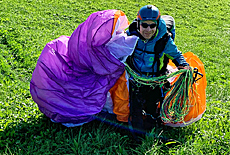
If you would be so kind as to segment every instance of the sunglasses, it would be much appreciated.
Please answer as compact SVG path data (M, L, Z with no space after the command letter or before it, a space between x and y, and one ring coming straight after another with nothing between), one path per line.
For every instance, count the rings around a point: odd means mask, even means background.
M156 23L150 24L145 23L141 23L141 25L143 28L147 28L149 25L152 30L154 28L158 25Z

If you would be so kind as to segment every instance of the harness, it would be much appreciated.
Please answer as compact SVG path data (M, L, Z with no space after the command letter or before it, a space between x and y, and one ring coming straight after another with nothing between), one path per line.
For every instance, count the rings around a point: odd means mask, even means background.
M154 71L154 67L156 63L157 65L157 70L154 74L157 76L159 76L161 74L165 73L167 67L168 61L169 63L169 59L168 57L164 55L164 59L163 63L165 64L163 66L160 71L160 53L162 53L170 37L169 33L166 33L162 38L157 41L154 48L155 54L155 56L153 64L153 73Z
M160 59L160 55L163 51L164 50L167 43L171 36L170 31L168 31L162 38L157 41L154 48L154 52L146 51L143 50L136 47L137 50L144 52L148 54L154 54L154 60L152 66L152 72L150 73L140 72L134 65L133 60L134 54L128 57L126 61L129 66L135 71L140 74L149 75L160 76L160 74L164 74L166 71L167 65L169 61L169 59L165 54L164 57L163 62L163 66L160 70L160 64L161 66ZM139 36L139 32L138 34L136 26L137 25L137 21L135 19L132 24L129 27L129 31L131 35L135 35ZM157 63L157 69L158 70L154 71L154 67ZM141 39L144 39L142 38L144 37L140 36Z

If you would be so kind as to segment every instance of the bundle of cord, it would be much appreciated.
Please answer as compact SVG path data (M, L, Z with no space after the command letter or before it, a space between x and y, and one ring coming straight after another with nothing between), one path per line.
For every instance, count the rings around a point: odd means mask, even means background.
M194 78L193 76L194 70L191 66L189 70L185 69L183 69L183 73L179 75L179 76L172 86L170 91L167 94L161 106L160 113L161 118L164 123L171 123L184 122L185 115L186 116L189 112L191 106L192 106L191 101L193 98L193 91L194 91L192 86L194 82Z
M160 116L163 122L166 123L172 123L183 122L185 117L189 112L190 106L191 108L191 103L190 101L192 98L193 91L192 86L194 82L194 78L193 76L194 70L191 66L189 69L182 69L162 76L156 77L143 77L138 74L134 71L126 64L126 70L130 76L132 80L136 81L137 84L148 85L149 85L154 88L158 86L162 87L167 80L168 79L173 77L177 77L175 83L174 81L171 88L167 94L163 102L160 106L161 107L160 112Z
M126 64L126 70L130 76L130 78L140 84L147 85L152 85L150 86L154 87L158 85L162 85L166 82L167 82L166 80L170 78L174 77L178 75L186 72L186 69L182 69L171 73L169 74L164 75L156 77L145 77L141 76L130 68L128 64Z

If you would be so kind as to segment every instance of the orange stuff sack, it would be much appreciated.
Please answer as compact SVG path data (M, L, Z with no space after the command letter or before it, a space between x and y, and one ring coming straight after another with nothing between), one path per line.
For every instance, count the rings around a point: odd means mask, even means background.
M164 124L169 126L176 127L181 127L186 126L194 122L199 120L202 116L206 109L206 87L207 85L205 71L204 66L200 59L194 54L192 52L188 52L184 54L184 57L191 67L196 68L198 69L198 73L199 71L203 76L203 77L194 83L192 89L194 90L190 92L189 97L191 102L191 106L189 112L185 117L183 122L171 123L166 123ZM169 65L173 68L175 68L175 65L170 61ZM196 77L199 78L199 75ZM173 80L172 84L174 82Z

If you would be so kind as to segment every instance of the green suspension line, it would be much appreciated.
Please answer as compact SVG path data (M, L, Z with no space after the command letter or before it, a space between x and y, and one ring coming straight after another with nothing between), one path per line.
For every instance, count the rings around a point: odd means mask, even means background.
M189 97L189 93L192 93L193 89L192 90L193 78L193 69L191 69L186 71L182 74L180 74L176 82L173 84L171 89L164 100L161 106L160 114L163 121L164 122L172 122L170 123L184 122L184 120L185 116L189 113L191 105L191 100L190 102L191 97Z
M158 86L162 87L163 85L167 80L168 79L172 77L179 76L177 80L172 86L161 106L160 113L161 118L163 122L168 123L172 123L183 122L185 117L189 112L191 105L189 94L192 90L192 86L194 79L193 77L194 69L190 67L190 69L182 69L172 73L165 75L157 77L142 77L139 75L134 71L126 64L126 70L133 79L135 81L139 84L146 85L148 85L154 88Z

